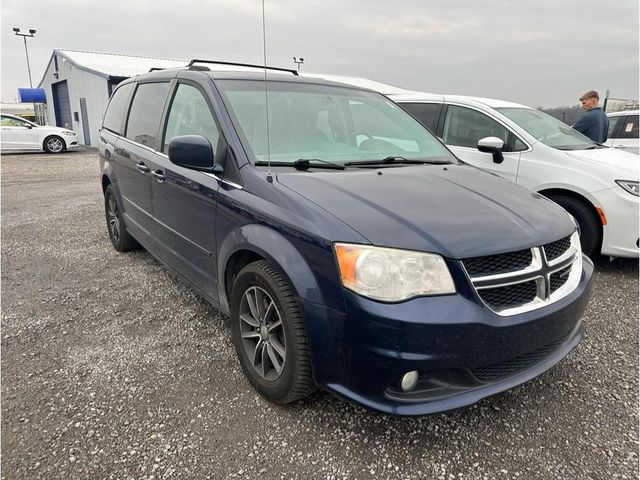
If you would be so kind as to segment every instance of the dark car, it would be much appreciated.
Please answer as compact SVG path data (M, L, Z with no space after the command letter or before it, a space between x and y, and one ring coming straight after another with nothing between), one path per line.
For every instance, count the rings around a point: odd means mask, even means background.
M444 145L397 105L376 92L316 79L302 79L292 71L265 70L211 71L199 60L182 69L154 71L123 82L112 95L101 132L100 157L107 223L114 248L124 252L141 245L231 319L231 334L243 369L255 389L272 402L287 403L306 397L319 386L371 409L402 415L425 414L464 406L534 378L560 361L583 338L581 316L587 302L593 264L582 255L575 223L562 208L532 191L459 162Z

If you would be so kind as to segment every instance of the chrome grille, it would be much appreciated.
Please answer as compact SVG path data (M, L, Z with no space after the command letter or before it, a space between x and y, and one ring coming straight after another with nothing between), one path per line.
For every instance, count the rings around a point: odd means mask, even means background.
M578 236L575 234L544 245L525 250L481 257L468 258L461 261L481 301L497 314L504 316L518 314L538 308L558 300L573 291L578 285L582 272L582 254L580 250Z
M569 275L571 272L571 266L564 269L551 274L550 277L550 293L554 293L556 291L565 284L568 279Z

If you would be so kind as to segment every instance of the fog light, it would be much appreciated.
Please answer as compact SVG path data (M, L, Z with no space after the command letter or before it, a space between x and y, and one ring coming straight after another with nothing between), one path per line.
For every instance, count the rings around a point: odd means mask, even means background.
M417 384L418 380L418 371L412 371L407 373L402 377L401 382L401 387L404 392L408 392L414 389Z

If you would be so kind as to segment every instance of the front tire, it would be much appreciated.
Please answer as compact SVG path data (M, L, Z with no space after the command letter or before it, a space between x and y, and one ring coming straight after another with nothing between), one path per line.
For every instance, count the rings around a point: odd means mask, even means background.
M61 137L55 136L48 136L44 141L43 146L44 150L48 153L60 153L64 151L65 145L64 141Z
M310 395L316 388L312 378L310 357L303 319L293 294L282 274L266 261L257 261L244 267L236 277L231 294L231 329L232 337L243 371L254 388L269 401L280 404L290 403Z
M564 196L552 196L550 199L561 206L574 217L578 225L580 233L580 240L583 253L592 258L596 255L600 253L602 238L602 230L599 222L592 210L583 202L575 198Z
M125 227L124 220L112 186L109 184L105 190L105 213L109 235L112 243L114 247L117 251L124 252L130 251L139 248L139 244L129 233Z

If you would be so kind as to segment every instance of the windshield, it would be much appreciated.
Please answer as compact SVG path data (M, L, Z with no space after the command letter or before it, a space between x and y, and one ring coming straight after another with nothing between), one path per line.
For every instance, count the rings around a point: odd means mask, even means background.
M270 161L281 163L292 163L300 159L321 160L339 164L365 160L380 160L390 157L397 157L402 159L457 163L456 159L431 133L394 103L377 93L327 85L274 81L267 83L269 119L268 138L267 133L265 101L265 82L252 80L219 80L215 83L220 89L233 121L254 163L267 161L270 153Z
M590 139L559 120L545 113L538 110L527 108L497 108L498 111L517 124L538 140L551 147L561 150L581 150L595 147L596 144Z

